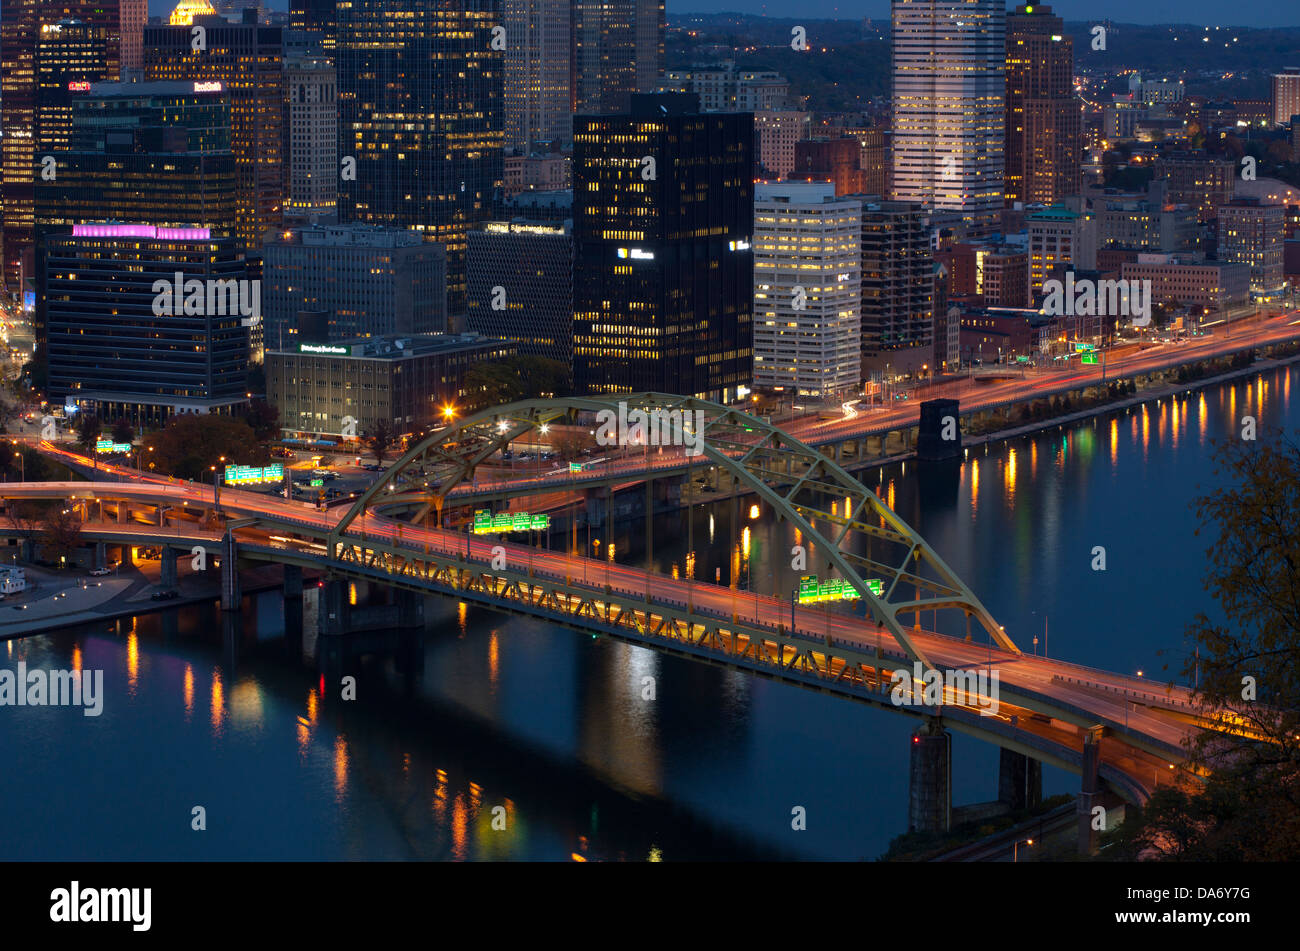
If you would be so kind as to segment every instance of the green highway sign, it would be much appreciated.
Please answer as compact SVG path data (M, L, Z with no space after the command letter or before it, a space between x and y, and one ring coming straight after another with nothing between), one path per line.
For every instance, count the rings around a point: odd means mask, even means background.
M1087 365L1095 365L1098 363L1097 354L1092 352L1084 352L1081 357L1081 363Z
M511 513L499 513L495 515L487 510L477 510L474 515L473 530L474 534L485 534L537 530L546 530L549 526L549 514Z
M310 487L322 487L324 484L324 480L320 478L310 480Z
M860 598L860 594L851 584L839 579L829 579L819 583L816 575L801 577L798 593L798 603L814 603L831 600L852 600ZM883 582L879 579L867 579L867 588L877 597L883 596L884 590Z

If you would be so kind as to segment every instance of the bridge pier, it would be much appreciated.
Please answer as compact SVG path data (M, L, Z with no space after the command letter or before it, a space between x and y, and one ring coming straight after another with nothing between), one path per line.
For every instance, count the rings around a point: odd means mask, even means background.
M939 718L930 716L923 725L913 734L911 744L909 794L909 832L946 832L951 826L951 736L945 731Z
M221 608L223 612L238 612L242 603L238 566L237 542L232 532L227 531L222 540L221 557L222 583Z
M161 554L161 573L160 584L165 589L174 587L178 584L177 563L177 549L163 546Z
M283 594L286 599L294 598L301 599L303 595L303 570L301 566L285 564L283 568Z
M394 591L394 598L397 611L397 626L403 628L423 627L424 621L424 596L418 592L400 589Z
M93 555L93 567L97 569L105 568L107 560L107 544L103 540L95 543Z
M128 503L124 500L119 500L117 504L117 511L116 520L118 524L126 524L129 520L130 509Z
M348 619L347 582L339 576L327 576L320 591L319 614L319 633L323 635L340 635L346 632Z
M1042 800L1042 777L1041 762L1011 750L1000 749L999 790L998 799L1013 811L1019 811L1039 805Z
M1100 751L1100 741L1105 728L1098 726L1084 731L1083 754L1081 776L1081 789L1077 804L1078 820L1078 853L1082 856L1090 856L1096 853L1098 842L1097 830L1093 828L1093 809L1100 804L1099 775Z

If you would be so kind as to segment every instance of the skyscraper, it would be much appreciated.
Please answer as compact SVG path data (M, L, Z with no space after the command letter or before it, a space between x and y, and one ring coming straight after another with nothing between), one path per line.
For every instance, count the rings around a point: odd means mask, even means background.
M914 203L882 200L867 195L862 204L861 259L861 371L864 378L924 373L933 360L934 310L934 261L929 239L930 226L927 211Z
M837 198L835 185L827 181L755 185L754 254L754 386L798 397L828 400L857 387L860 380L860 331L861 199Z
M510 147L525 150L534 142L571 139L572 125L570 108L571 48L569 0L504 0L503 24L506 31L504 84L505 144Z
M893 135L893 198L960 212L975 234L995 227L1003 204L1005 56L1005 12L1002 0L892 0Z
M666 29L664 0L572 0L572 89L574 113L618 113L628 111L631 94L652 92L656 87L664 64L664 40Z
M38 92L37 47L45 28L70 19L104 29L107 37L107 79L118 79L121 55L122 11L117 0L0 0L0 205L3 227L4 281L12 293L19 293L23 277L32 277L33 253L34 184L37 174L35 149L38 133Z
M455 319L464 314L466 233L473 224L490 219L503 180L502 51L492 49L492 27L499 24L499 0L355 0L339 8L338 48L340 159L344 166L339 195L339 220L415 229L446 246L448 267L448 314ZM347 165L355 164L355 175L347 174Z
M291 0L289 19L290 29L298 31L310 31L320 34L322 49L328 52L335 50L338 30L337 0Z
M1281 204L1267 204L1256 198L1237 198L1218 208L1217 226L1218 238L1217 256L1221 262L1247 264L1250 268L1250 284L1252 290L1262 294L1276 294L1281 288L1285 280L1283 262L1285 206Z
M1052 204L1080 191L1080 152L1082 144L1082 114L1073 90L1073 53L1071 37L1065 35L1063 21L1048 6L1022 4L1006 18L1006 35L1005 198L1008 205L1014 202Z
M38 39L36 60L37 98L36 121L34 128L36 157L39 164L49 154L67 149L72 123L72 99L90 89L90 84L107 80L109 32L105 26L70 20L42 26Z
M285 212L286 221L315 221L336 218L339 176L338 147L337 75L332 61L326 57L304 54L286 58L284 69L287 104L286 166L288 173L288 191Z
M268 229L281 227L285 194L283 123L285 110L282 29L257 24L257 10L245 10L243 22L230 22L218 16L195 17L194 25L204 27L204 47L196 50L191 26L149 26L144 31L145 79L187 81L208 89L220 87L229 100L231 120L231 145L239 178L237 238L245 251L257 252Z
M750 381L752 345L753 116L747 113L700 113L694 94L633 95L628 114L575 116L574 155L574 384L579 393L667 392L731 402Z

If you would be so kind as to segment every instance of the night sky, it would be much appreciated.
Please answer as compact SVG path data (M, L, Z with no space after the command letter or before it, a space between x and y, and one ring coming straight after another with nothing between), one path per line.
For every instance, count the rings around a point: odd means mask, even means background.
M1300 26L1300 5L1293 0L1253 0L1249 3L1230 5L1218 0L1075 0L1049 4L1057 14L1069 21L1112 18L1119 22L1144 23L1192 23L1200 25L1243 26ZM792 16L855 18L861 17L888 18L890 4L884 0L870 0L860 3L846 3L841 0L753 0L667 0L669 13L738 11L751 13L760 12L776 17ZM150 14L162 14L175 7L175 0L149 0ZM269 0L266 5L273 9L287 9L288 0Z

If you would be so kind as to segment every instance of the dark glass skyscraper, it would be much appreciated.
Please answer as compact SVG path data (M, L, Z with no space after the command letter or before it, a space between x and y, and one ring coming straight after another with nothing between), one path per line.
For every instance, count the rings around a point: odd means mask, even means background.
M107 79L118 79L121 55L122 12L118 0L0 0L0 216L3 226L4 281L11 292L18 293L23 277L30 278L34 245L34 184L38 176L36 148L39 136L38 46L43 36L48 38L53 26L70 19L103 29L106 37Z
M666 25L664 0L572 0L572 53L571 57L573 109L574 113L611 113L628 111L632 94L649 92L654 89L663 70Z
M290 30L309 31L320 34L321 49L331 53L335 50L338 28L337 0L291 0L289 15Z
M503 178L502 51L493 49L492 28L500 23L500 0L355 0L338 8L339 155L344 170L339 191L339 221L418 229L447 248L449 314L456 318L465 313L465 235L473 224L490 219Z
M574 379L578 393L661 391L731 402L737 398L737 388L750 384L752 365L753 114L747 113L699 113L695 94L633 95L629 114L575 117L574 190Z

